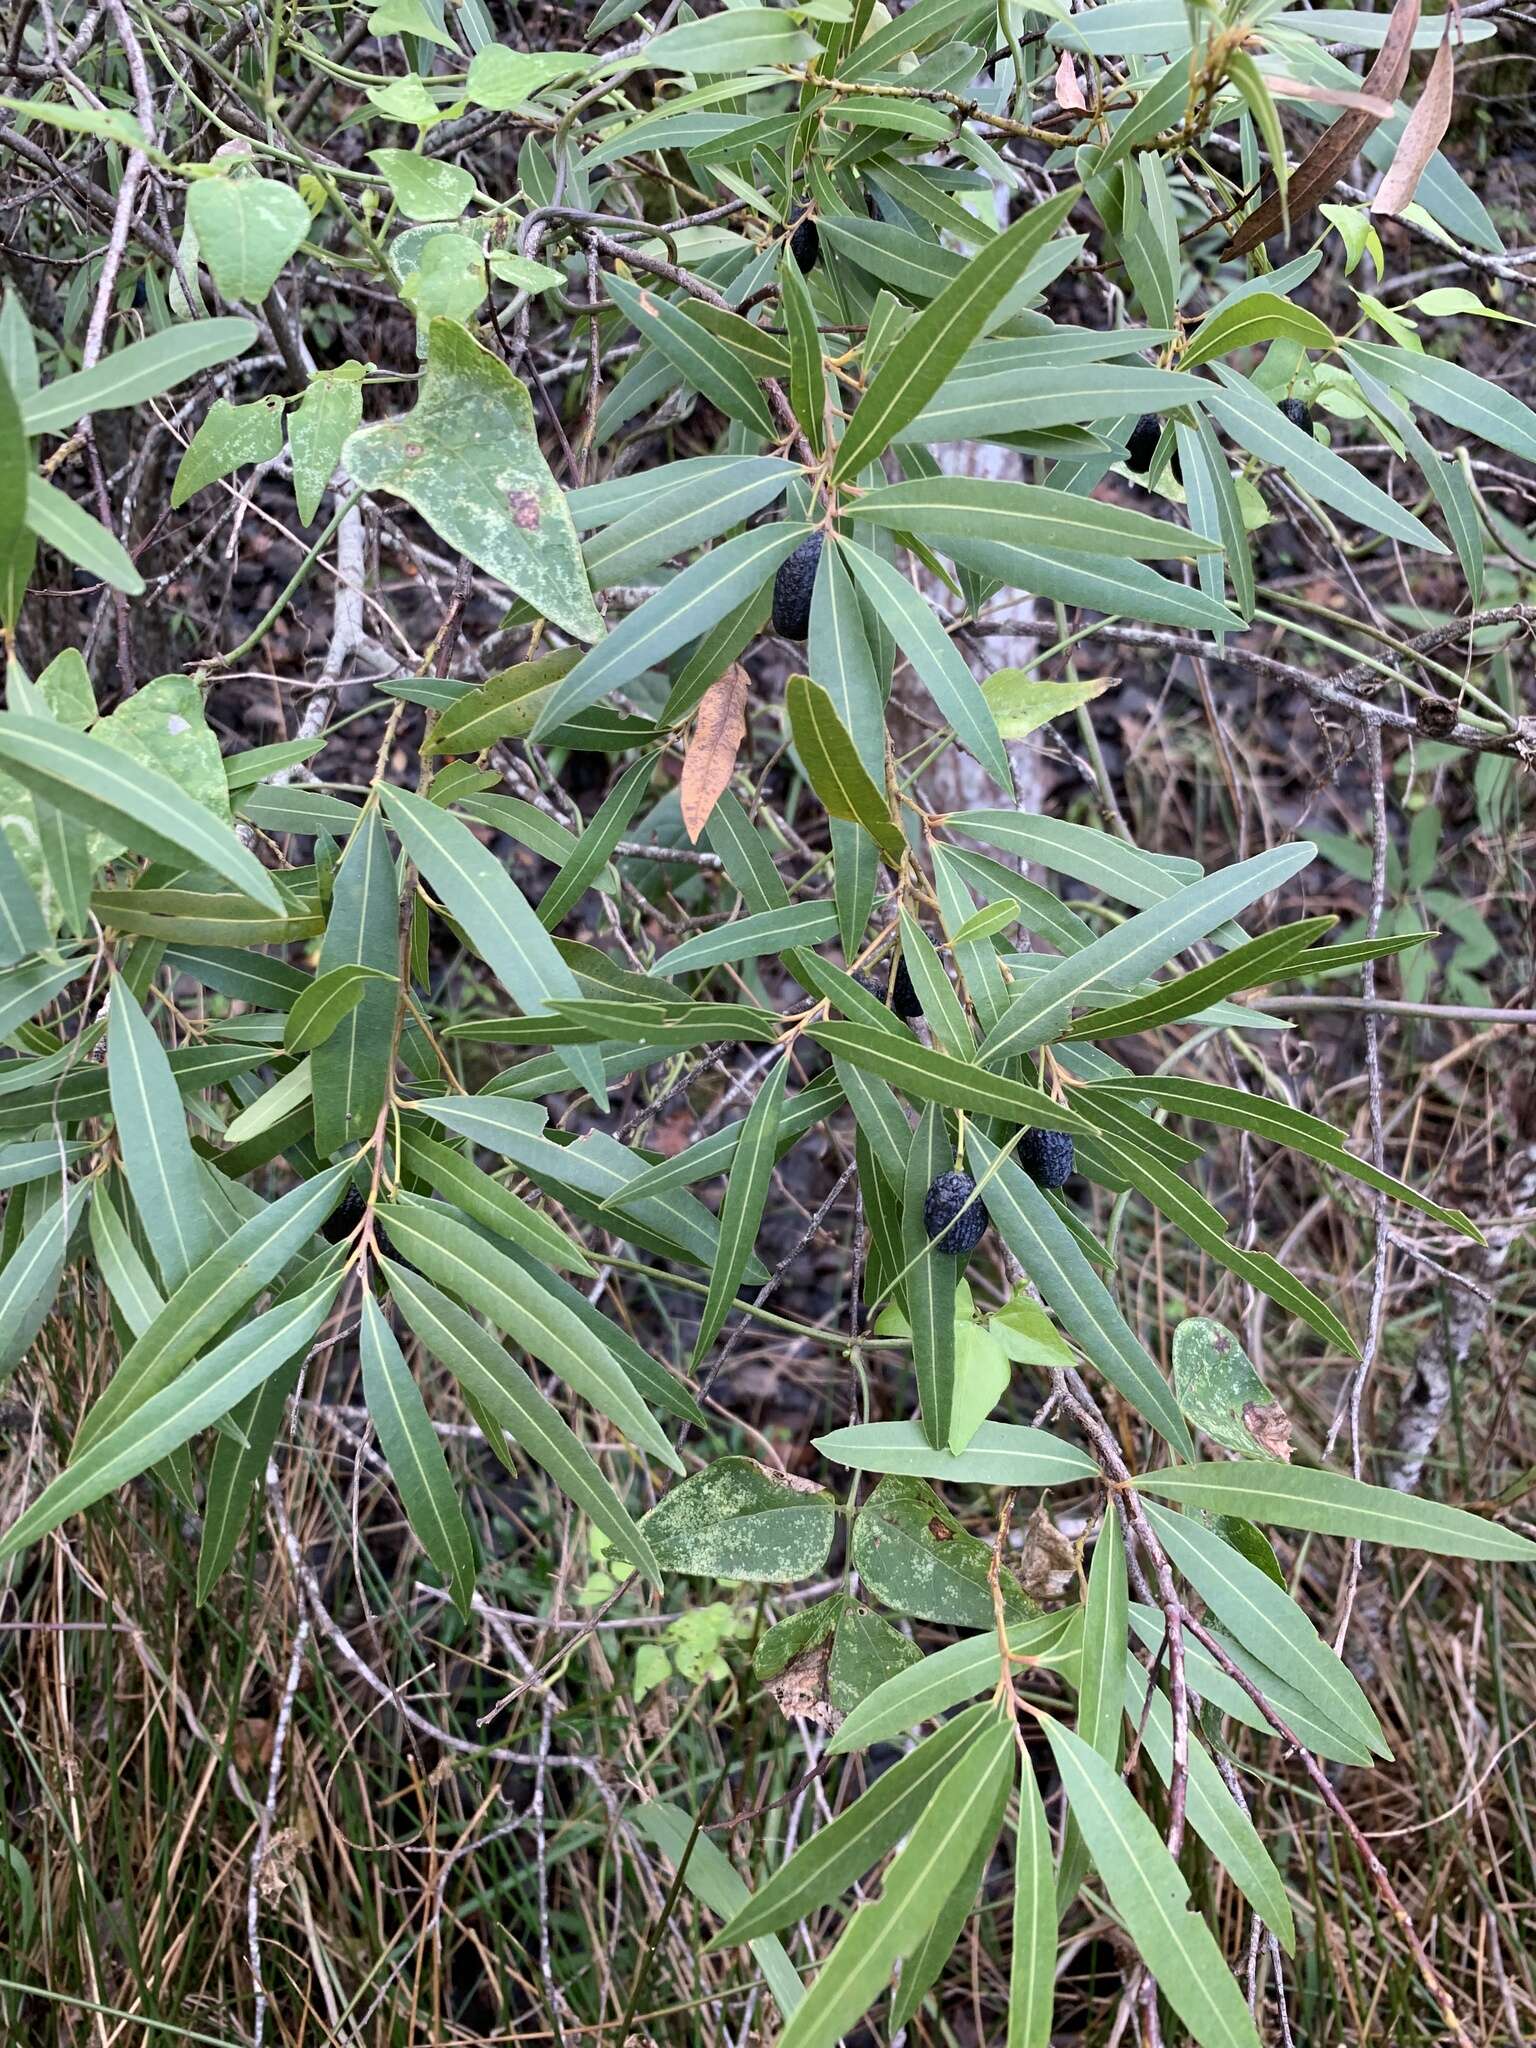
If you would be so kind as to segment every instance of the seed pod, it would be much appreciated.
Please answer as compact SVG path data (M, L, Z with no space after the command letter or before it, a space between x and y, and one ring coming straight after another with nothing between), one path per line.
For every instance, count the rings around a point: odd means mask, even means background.
M1057 1131L1032 1128L1024 1132L1018 1151L1019 1164L1034 1182L1043 1189L1054 1190L1063 1186L1075 1171L1075 1147L1071 1135Z
M773 596L772 621L774 631L785 638L803 640L808 633L813 592L823 544L823 535L818 531L802 541L780 566L775 577Z
M923 1218L925 1232L937 1251L959 1259L973 1251L989 1226L987 1213L980 1199L976 1197L976 1184L970 1175L957 1169L936 1176L925 1194Z
M1279 408L1286 418L1303 433L1311 437L1313 426L1313 415L1309 406L1304 402L1294 397L1289 397L1280 402Z
M1145 413L1138 417L1128 439L1126 466L1136 474L1147 475L1161 435L1162 423L1160 416L1154 413Z
M803 275L815 267L819 259L820 249L819 230L811 213L808 209L801 216L791 235L789 246L792 257Z
M890 1008L900 1019L909 1020L921 1015L921 1005L904 959L898 958L893 976L889 973L888 964L883 964L872 970L855 974L853 978L868 992Z

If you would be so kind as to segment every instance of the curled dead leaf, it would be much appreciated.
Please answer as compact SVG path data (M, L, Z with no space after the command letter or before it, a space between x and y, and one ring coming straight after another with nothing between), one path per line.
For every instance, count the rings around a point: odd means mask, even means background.
M833 1645L830 1635L792 1660L765 1688L785 1717L807 1719L830 1730L839 1726L844 1716L831 1704L828 1694L828 1675Z
M1063 49L1057 69L1055 80L1055 90L1058 105L1064 109L1086 110L1087 104L1070 51Z
M691 842L696 843L715 806L730 780L746 730L746 707L751 680L746 668L735 662L710 687L699 704L695 727L685 754L679 790L682 820Z
M1445 28L1423 89L1404 126L1393 158L1370 205L1373 215L1398 216L1413 200L1417 186L1446 132L1452 114L1454 94L1454 60L1451 41L1452 12L1447 14Z
M1288 1463L1291 1456L1291 1421L1285 1409L1277 1403L1263 1404L1249 1402L1242 1410L1243 1424L1256 1445L1267 1454Z

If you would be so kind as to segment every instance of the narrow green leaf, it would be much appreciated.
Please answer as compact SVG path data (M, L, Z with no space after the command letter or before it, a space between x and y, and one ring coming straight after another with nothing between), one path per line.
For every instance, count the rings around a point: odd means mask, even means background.
M1021 1754L1018 1823L1016 1836L1006 2048L1050 2048L1054 2011L1054 1987L1057 1921L1050 1841L1043 1801L1028 1752Z
M634 1808L634 1822L675 1867L681 1867L686 1854L686 1881L691 1892L718 1917L728 1921L750 1901L751 1894L728 1857L707 1834L696 1832L680 1808L654 1799ZM751 1950L783 2018L788 2019L804 1996L799 1975L776 1936L767 1935L754 1938Z
M685 382L731 418L742 422L767 441L775 437L773 417L757 384L721 341L653 289L639 286L611 270L604 276L605 287L637 332L670 362Z
M410 1124L401 1124L400 1153L404 1165L471 1220L515 1242L543 1262L590 1276L596 1269L579 1242L562 1231L553 1220L512 1193L453 1148L437 1142Z
M709 1288L693 1350L691 1368L695 1372L712 1347L730 1309L760 1227L774 1168L780 1115L789 1066L787 1054L777 1059L762 1081L746 1118L720 1210L720 1250L710 1274Z
M0 1272L0 1381L7 1377L24 1356L50 1312L57 1293L72 1236L89 1194L89 1186L67 1182L38 1214L31 1204L36 1187L19 1199L27 1203L25 1233ZM56 1181L41 1188L46 1198L49 1186L58 1186Z
M456 1607L467 1620L471 1614L475 1581L475 1548L451 1474L422 1397L394 1335L370 1290L364 1289L360 1351L365 1401L411 1528L450 1587Z
M400 952L399 881L377 804L372 804L354 829L333 878L331 905L317 965L320 982L309 984L290 1009L290 1020L304 1002L320 1002L319 983L350 969L366 977L348 985L357 987L355 1006L339 1013L331 1033L308 1038L314 1057L316 1146L323 1157L371 1136L387 1090L393 1052Z
M26 524L39 541L58 550L67 560L116 589L132 597L141 594L146 586L132 559L113 534L62 491L34 472L26 479Z
M790 947L818 945L836 934L836 912L829 904L807 903L751 914L695 936L667 953L656 963L658 971L668 976L725 963L734 964L769 953L779 953Z
M317 975L287 1013L283 1038L284 1050L298 1055L321 1047L359 1006L372 984L383 982L393 987L394 975L353 963L332 968Z
M789 677L786 700L795 746L813 790L830 817L862 825L891 861L900 861L907 846L887 800L862 763L852 737L840 721L829 694L803 674Z
M109 1015L107 1069L123 1169L166 1288L174 1292L212 1248L213 1237L203 1199L199 1167L191 1143L179 1091L162 1044L122 978L113 974Z
M977 1115L1093 1136L1094 1127L1038 1089L918 1044L915 1039L862 1023L833 1021L812 1026L807 1034L838 1058L890 1082L918 1101L939 1103Z
M833 1754L849 1753L899 1738L925 1720L941 1717L951 1707L993 1689L1001 1673L1001 1657L994 1625L926 1656L920 1662L886 1680L854 1708L830 1739L829 1748ZM1007 1631L1010 1650L1039 1664L1076 1657L1081 1615L1074 1609L1011 1622Z
M924 1225L925 1195L934 1179L951 1168L954 1156L939 1104L929 1103L910 1141L902 1192L902 1246L908 1318L911 1326L912 1357L923 1430L932 1446L947 1457L955 1389L955 1291L959 1263L930 1244Z
M967 1450L958 1456L930 1445L917 1422L893 1422L851 1425L814 1439L815 1448L834 1462L855 1470L902 1473L940 1482L1008 1487L1048 1487L1097 1477L1098 1467L1082 1452L1040 1429L997 1423L983 1423L972 1438Z
M876 488L859 496L857 520L941 541L948 535L982 534L1022 546L1120 556L1133 560L1179 558L1219 552L1222 544L1165 520L1067 492L1029 484L975 477L939 475Z
M631 765L581 832L578 843L537 906L538 921L547 931L553 931L603 870L642 801L655 769L654 758L646 754Z

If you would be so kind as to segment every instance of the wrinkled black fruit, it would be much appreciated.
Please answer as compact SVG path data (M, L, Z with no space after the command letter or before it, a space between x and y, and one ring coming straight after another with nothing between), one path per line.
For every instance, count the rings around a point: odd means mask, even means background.
M349 1183L340 1202L333 1210L322 1227L321 1234L331 1244L341 1243L350 1236L364 1216L366 1209L365 1198L355 1183Z
M1042 1188L1053 1190L1061 1188L1074 1173L1075 1161L1074 1141L1071 1135L1053 1130L1031 1128L1024 1132L1018 1152L1019 1163L1032 1180Z
M807 537L779 567L774 582L772 620L774 631L785 638L804 640L809 628L813 592L823 544L823 534L816 533Z
M970 1200L975 1194L976 1183L968 1174L957 1169L936 1176L925 1195L923 1217L925 1232L938 1251L954 1257L964 1257L974 1250L987 1229L987 1213L980 1199Z
M1292 397L1281 401L1279 409L1289 421L1301 431L1311 437L1313 424L1313 415L1309 405L1296 398Z
M809 272L818 264L820 250L819 229L808 211L802 215L790 238L790 251L802 275Z
M921 1004L904 959L898 959L893 977L885 964L869 971L857 973L853 978L868 992L890 1008L900 1019L909 1020L921 1015Z
M1144 475L1148 472L1161 435L1162 423L1160 416L1153 413L1145 413L1137 419L1128 440L1126 466L1135 473Z

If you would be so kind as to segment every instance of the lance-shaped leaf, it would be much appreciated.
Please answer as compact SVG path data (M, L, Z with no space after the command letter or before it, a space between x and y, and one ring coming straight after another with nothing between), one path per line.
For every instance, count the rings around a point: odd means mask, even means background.
M888 802L861 761L853 739L840 720L828 692L802 674L789 678L786 699L795 746L812 788L830 817L860 824L893 861L899 861L907 848L899 826L892 816Z
M937 1103L980 1116L997 1116L1023 1124L1036 1125L1092 1137L1095 1128L1076 1113L1061 1106L1042 1090L918 1044L909 1034L901 1037L887 1029L858 1022L831 1021L811 1027L808 1034L836 1057L892 1083L918 1101Z
M82 960L73 957L60 965L28 960L0 974L0 1038L8 1039L82 973Z
M0 1538L0 1561L16 1553L67 1519L144 1472L226 1414L257 1385L308 1347L328 1314L340 1283L335 1276L243 1325L170 1384L163 1387L85 1447L78 1446L66 1468Z
M144 404L204 369L214 367L243 353L256 340L259 330L252 320L234 317L199 320L166 329L119 349L89 370L62 377L26 397L22 407L23 424L29 437L70 427L84 415Z
M293 1005L286 1018L283 1041L285 1051L298 1055L320 1048L339 1030L368 994L371 984L386 983L392 997L395 975L353 963L332 968L317 975Z
M1054 2009L1054 1975L1057 1923L1050 1840L1043 1801L1028 1750L1021 1752L1018 1824L1016 1834L1006 2048L1050 2048Z
M1007 759L992 712L981 687L940 625L929 603L893 565L870 550L845 539L838 544L861 590L955 732L957 738L1002 788L1012 787Z
M1420 519L1404 509L1346 461L1291 422L1281 409L1225 365L1216 365L1225 389L1212 388L1206 400L1212 414L1241 447L1278 467L1315 498L1370 529L1435 554L1447 554L1449 550Z
M575 638L590 642L602 635L602 620L594 608L569 511L542 453L528 389L501 360L454 321L438 318L430 321L426 372L415 408L407 415L360 428L345 443L341 462L355 483L366 489L386 491L409 502L445 540Z
M850 1712L829 1742L830 1753L849 1753L896 1739L927 1719L938 1719L953 1706L994 1689L1002 1669L995 1621L982 1631L925 1656L921 1661L883 1682ZM1074 1609L1010 1622L1007 1632L1010 1653L1019 1659L1055 1667L1076 1661L1082 1613Z
M980 534L1026 547L1143 559L1184 558L1220 551L1220 544L1168 521L1064 491L1011 481L963 476L938 475L882 486L859 496L857 520L941 541L948 535Z
M708 1292L692 1354L692 1369L696 1372L720 1331L740 1283L760 1225L774 1170L780 1113L789 1066L788 1055L779 1057L763 1080L746 1119L734 1158L720 1212L719 1254L711 1270Z
M745 423L764 439L774 438L774 420L758 385L721 340L656 292L636 285L613 271L604 278L605 287L636 331L668 360L684 381L729 417Z
M959 832L1046 867L1141 909L1162 901L1203 873L1198 863L1135 848L1100 829L1022 812L984 809L948 814L946 825ZM946 849L947 856L963 866L968 856L960 849ZM1007 886L1016 887L1017 878L1009 875ZM1063 942L1064 951L1078 948ZM1087 943L1080 932L1078 944Z
M0 752L7 774L65 815L103 833L117 843L179 870L204 867L232 883L244 896L280 914L285 906L272 877L230 831L165 775L90 734L75 731L53 720L13 713L0 713Z
M1123 987L1152 973L1185 948L1210 934L1310 862L1316 850L1308 841L1270 851L1201 879L1098 939L1040 975L1008 1009L982 1045L980 1058L991 1063L1035 1049L1060 1033L1091 984L1103 978Z
M28 1227L0 1273L0 1380L4 1380L22 1359L47 1317L56 1296L72 1236L89 1196L88 1186L66 1182L40 1212L30 1206L33 1196L49 1192L45 1188L14 1199L28 1202Z
M1341 1136L1331 1125L1283 1103L1218 1084L1174 1078L1142 1080L1138 1078L1096 1080L1083 1099L1090 1104L1096 1095L1133 1098L1191 1119L1244 1130L1293 1148L1346 1175L1419 1210L1481 1244L1482 1234L1465 1213L1435 1203L1405 1182L1347 1151Z
M708 467L702 470L688 459L623 481L652 480L660 489L620 511L584 548L585 563L594 586L605 587L636 579L658 565L717 538L782 496L797 468L776 456L701 458Z
M1273 292L1259 290L1227 303L1205 317L1181 360L1186 370L1256 343L1284 339L1306 349L1328 350L1335 346L1335 337L1320 319Z
M1077 1674L1077 1734L1113 1769L1119 1769L1128 1623L1128 1598L1124 1532L1111 1498L1096 1540L1089 1572ZM1088 1859L1087 1844L1073 1813L1068 1811L1055 1890L1059 1909L1063 1909L1077 1894Z
M654 769L654 760L644 755L630 766L580 835L579 842L540 901L537 914L540 925L552 932L602 871L644 797Z
M955 535L947 539L942 548L956 563L990 577L1003 586L1111 615L1199 630L1239 632L1242 621L1227 606L1136 561L1084 553L1072 554L1022 547L984 535Z
M692 1894L721 1919L728 1920L749 1901L751 1894L728 1857L707 1834L695 1828L681 1810L665 1801L651 1800L634 1809L635 1824L683 1876ZM751 1950L782 2017L787 2018L802 2000L803 1990L797 1970L775 1935L754 1937ZM698 26L713 26L720 16Z
M848 425L833 462L831 481L858 475L933 398L973 341L977 340L1029 264L1066 219L1081 192L1074 186L1034 209L983 248L906 329L869 384Z
M1208 417L1199 411L1192 426L1181 419L1176 424L1176 441L1191 524L1198 530L1223 542L1224 561L1202 560L1197 566L1202 588L1213 601L1222 601L1225 589L1224 575L1230 576L1235 606L1245 621L1252 616L1256 601L1253 561L1241 502L1224 452Z
M1262 1570L1192 1516L1172 1513L1148 1501L1144 1510L1175 1565L1228 1631L1263 1661L1278 1670L1340 1728L1378 1754L1389 1755L1378 1722L1352 1674L1320 1637L1295 1602Z
M420 1275L385 1259L380 1260L391 1294L416 1337L459 1382L468 1394L604 1533L620 1555L637 1567L654 1586L661 1587L661 1573L650 1545L584 1445L532 1379L468 1313Z
M937 1728L890 1769L882 1773L852 1805L808 1837L731 1918L709 1947L718 1950L779 1929L833 1902L909 1830L952 1771L959 1756L977 1734L991 1708L980 1703Z
M1291 977L1284 970L1337 921L1324 915L1303 920L1239 945L1213 962L1172 979L1151 992L1096 1012L1067 1029L1064 1038L1105 1038L1144 1031L1196 1013L1226 995Z
M403 1124L399 1136L400 1157L405 1166L473 1221L513 1241L549 1266L567 1268L589 1276L596 1270L577 1240L566 1235L552 1219L522 1200L456 1150L431 1138L411 1124Z
M36 539L57 549L72 563L127 595L140 595L146 586L131 557L110 530L37 472L26 476L26 524ZM14 549L8 557L9 603L14 610L20 595L11 579L18 559Z
M1352 365L1362 363L1424 413L1478 436L1497 448L1526 460L1536 459L1536 411L1514 395L1456 362L1400 348L1351 340L1345 348Z
M118 1370L80 1425L73 1455L78 1457L168 1387L209 1340L232 1321L307 1243L330 1215L353 1168L346 1160L297 1187L257 1213L196 1266L122 1358Z
M1302 1467L1241 1463L1191 1466L1185 1470L1149 1475L1137 1481L1138 1488L1217 1515L1238 1515L1257 1521L1444 1556L1528 1562L1536 1558L1536 1543L1517 1532L1445 1504L1362 1482L1342 1473Z
M1182 1456L1193 1456L1193 1446L1173 1396L1151 1356L1138 1341L1058 1211L1015 1162L970 1125L967 1131L967 1148L986 1206L1006 1245L1021 1264L1069 1338Z
M196 1601L202 1605L232 1559L269 1458L289 1400L303 1371L303 1352L294 1355L228 1411L229 1427L217 1434L208 1466L203 1502L201 1538L198 1551Z
M991 1828L995 1830L998 1787L1010 1781L1015 1744L1011 1716L987 1720L970 1742L914 1826L908 1840L887 1870L879 1899L860 1906L780 2038L779 2048L833 2048L883 1992L898 1959L912 1955L946 1902L957 1872L968 1865Z
M113 975L109 1016L107 1071L124 1172L166 1288L175 1290L211 1248L213 1237L203 1200L200 1170L192 1148L179 1091L163 1046L121 976Z
M902 1189L902 1250L913 1365L923 1429L931 1446L948 1451L955 1390L955 1296L959 1262L930 1243L925 1226L925 1197L933 1181L953 1167L954 1154L939 1105L930 1102L910 1140Z
M525 1013L538 1014L552 997L578 999L581 993L577 980L506 869L458 818L423 798L393 789L384 792L383 803L406 851L475 948ZM592 1053L572 1048L562 1056L570 1070L601 1108L607 1105L600 1063Z
M526 1269L448 1211L414 1197L406 1196L378 1211L398 1255L492 1321L508 1338L546 1365L635 1443L675 1471L681 1469L677 1456L606 1345L595 1332Z
M1200 1916L1180 1870L1153 1825L1115 1769L1086 1742L1047 1715L1040 1717L1066 1791L1068 1802L1116 1912L1164 1996L1202 2048L1262 2048L1245 2000L1208 1926Z
M666 954L656 963L659 971L667 976L724 963L734 963L799 946L815 946L834 936L836 929L836 912L829 904L804 903L749 915L693 937Z
M315 1143L323 1157L371 1135L387 1090L393 1047L398 988L395 978L400 956L398 876L378 806L371 803L351 834L333 880L331 904L317 966L321 983L350 968L354 976L333 985L338 991L356 989L355 1004L339 1014L335 1028L309 1040L314 1050ZM318 981L295 1001L290 1018L306 1003L330 1008Z
M791 520L753 529L713 547L623 619L597 646L588 651L556 686L533 727L534 739L544 738L576 714L699 637L767 587L780 563L809 535L811 528Z
M832 1461L856 1470L904 1474L941 1482L1009 1487L1047 1487L1097 1477L1098 1468L1083 1452L1040 1429L999 1423L983 1423L959 1456L933 1446L914 1421L851 1425L814 1439L815 1448Z
M957 1856L953 1868L940 1879L941 1904L919 1942L903 1960L899 1984L891 1997L890 2016L892 2038L899 2038L942 1975L974 1909L1003 1826L1013 1785L1012 1757L1007 1758L1007 1768L999 1767L992 1779L992 1807L982 1816L965 1852Z
M364 1289L360 1354L365 1401L411 1528L449 1586L460 1613L469 1618L474 1591L476 1549L440 1443L419 1390L394 1335L370 1290Z
M722 1457L670 1490L640 1523L662 1568L690 1575L786 1584L812 1577L825 1566L835 1531L836 1515L830 1494L811 1483L743 1456Z

